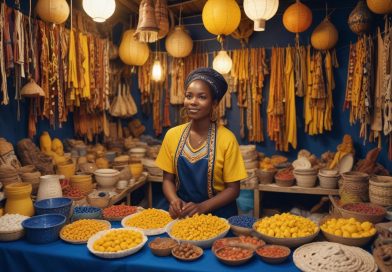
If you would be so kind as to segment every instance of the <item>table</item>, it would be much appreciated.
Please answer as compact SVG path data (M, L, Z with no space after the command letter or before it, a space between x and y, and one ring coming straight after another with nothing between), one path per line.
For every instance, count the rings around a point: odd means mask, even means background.
M267 264L263 262L256 256L247 264L235 267L230 267L219 262L210 249L206 249L203 256L199 259L193 262L185 262L179 261L173 257L157 257L153 255L149 249L147 244L138 252L133 255L119 259L102 259L91 254L85 245L75 245L66 243L60 240L52 243L41 245L37 245L31 244L22 239L14 242L0 242L0 271L35 272L56 271L54 272L87 271L121 272L130 271L206 271L248 271L252 272L259 271L267 271L271 272L282 271L299 271L292 261L292 257L283 264L275 265ZM112 227L119 227L119 223L114 223ZM155 239L153 237L148 240Z
M254 189L254 217L259 219L260 215L260 202L262 198L262 192L268 192L291 193L302 194L321 195L339 195L339 189L326 189L319 186L310 188L301 187L297 186L285 187L279 186L275 184L258 184Z
M123 190L117 195L113 196L112 200L112 204L118 203L121 200L125 197L126 197L126 201L127 205L131 205L131 193L136 190L143 186L146 182L148 175L146 172L143 172L141 176L135 180L135 181L132 185L127 187Z

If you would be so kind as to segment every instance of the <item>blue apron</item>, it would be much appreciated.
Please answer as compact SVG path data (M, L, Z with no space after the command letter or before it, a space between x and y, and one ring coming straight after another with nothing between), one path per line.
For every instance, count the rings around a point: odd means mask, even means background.
M182 134L177 148L174 163L177 170L176 181L177 194L183 201L188 202L200 203L215 196L216 192L214 188L214 183L213 179L216 141L216 135L217 127L215 123L211 124L209 130L207 140L205 144L197 150L193 150L189 143L189 135L191 123L189 123ZM237 207L235 199L234 201L225 206L210 212L218 217L228 218L237 214Z

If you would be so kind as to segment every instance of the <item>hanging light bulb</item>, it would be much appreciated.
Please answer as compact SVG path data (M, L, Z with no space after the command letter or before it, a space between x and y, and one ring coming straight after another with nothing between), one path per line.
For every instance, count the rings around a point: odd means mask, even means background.
M156 81L157 82L161 81L163 79L162 77L163 73L163 69L161 63L158 58L156 58L153 64L152 69L152 80Z
M232 60L225 50L220 50L214 59L213 62L213 69L217 71L223 75L229 73L232 67Z
M105 22L108 18L112 16L115 10L116 6L115 0L83 0L83 8L86 13L96 22Z

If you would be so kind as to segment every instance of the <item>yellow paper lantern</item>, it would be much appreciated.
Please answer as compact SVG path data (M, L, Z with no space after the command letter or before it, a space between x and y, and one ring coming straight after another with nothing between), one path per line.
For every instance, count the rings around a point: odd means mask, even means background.
M203 8L202 15L202 20L205 27L207 31L215 35L227 35L231 34L235 30L236 30L240 22L241 18L241 13L240 8L235 0L208 0Z
M135 29L130 29L125 31L122 38L119 49L119 57L125 64L137 66L142 66L147 60L149 56L149 48L146 43L140 42L134 38Z
M192 52L193 46L193 41L183 26L176 26L173 31L170 32L167 37L165 43L166 49L168 53L172 56L176 58L182 58L187 56Z
M232 60L226 51L222 50L220 51L219 51L213 61L213 69L217 71L222 75L227 74L231 71L232 65Z
M336 28L330 21L328 17L327 17L316 27L311 36L311 43L314 48L320 50L327 50L333 48L336 44L338 40L338 32Z
M44 21L52 23L59 24L64 23L67 19L69 15L70 10L68 5L66 1L64 0L39 0L36 5L36 11L39 17Z
M285 11L283 15L283 23L285 28L289 31L294 33L298 33L306 31L310 26L312 22L312 13L310 9L299 1L297 0L297 2L289 6Z
M387 14L392 13L392 0L367 0L367 5L369 9L373 12L377 14Z

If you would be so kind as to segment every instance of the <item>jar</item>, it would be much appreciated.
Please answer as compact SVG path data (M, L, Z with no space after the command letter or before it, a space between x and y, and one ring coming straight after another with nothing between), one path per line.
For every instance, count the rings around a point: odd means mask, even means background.
M60 176L58 175L46 175L40 177L40 184L38 190L37 196L37 200L39 200L51 198L62 197L62 189L60 183Z
M31 184L21 183L13 183L5 187L5 193L7 198L5 208L5 213L25 215L30 217L34 215L34 210L33 203L31 198L32 186Z

